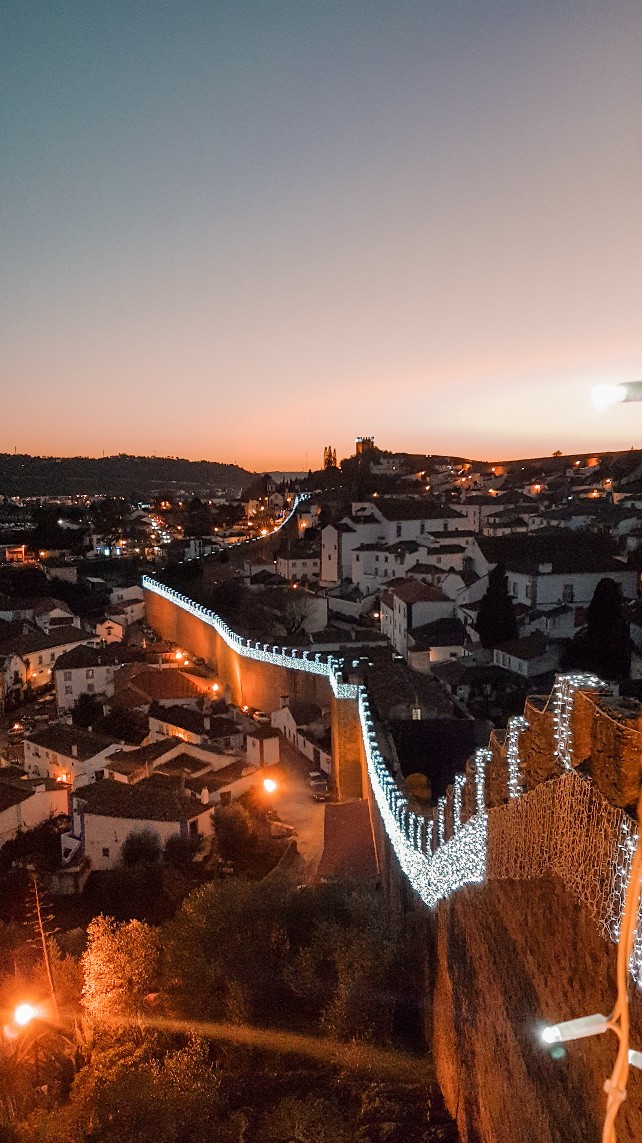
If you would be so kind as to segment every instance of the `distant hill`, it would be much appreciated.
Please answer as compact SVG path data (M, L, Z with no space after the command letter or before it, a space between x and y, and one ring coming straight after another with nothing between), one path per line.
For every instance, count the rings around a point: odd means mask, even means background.
M254 474L234 464L172 458L120 455L101 458L75 457L69 458L37 457L21 454L0 454L0 496L28 496L85 494L134 495L145 497L154 492L214 493L220 490L237 493L249 482Z

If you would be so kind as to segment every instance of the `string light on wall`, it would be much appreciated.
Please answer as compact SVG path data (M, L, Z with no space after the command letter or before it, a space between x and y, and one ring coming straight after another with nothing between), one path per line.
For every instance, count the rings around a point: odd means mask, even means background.
M453 832L456 833L460 830L461 826L462 798L463 791L466 781L466 776L463 774L457 774L454 781L453 798Z
M572 769L572 743L571 718L574 696L577 690L608 690L604 683L594 675L583 673L561 675L557 677L553 693L553 719L554 735L556 743L555 756L559 758L565 769Z
M508 792L511 799L518 797L522 793L520 760L519 753L519 736L521 732L527 729L529 724L523 716L513 716L508 720L507 733Z
M486 806L485 797L485 786L486 770L487 764L492 760L492 753L490 749L486 748L479 748L474 755L475 790L476 802L476 813L480 815L485 813Z
M389 840L402 870L421 899L431 908L465 884L484 882L486 872L487 842L486 814L471 818L455 836L432 852L433 820L424 819L423 828L418 831L409 823L402 829L395 814L401 799L407 804L386 765L379 748L366 690L361 686L359 693L359 712L371 790ZM410 813L406 821L411 823L415 813Z
M336 660L324 660L322 654L316 653L314 660L296 655L295 649L281 648L243 638L233 631L219 615L148 576L142 576L143 588L170 601L214 629L228 647L244 658L327 677L335 697L343 699L357 699L358 685L345 683L339 669L340 663Z
M438 799L437 818L437 831L438 845L440 846L445 843L445 829L446 807L446 800L443 796Z

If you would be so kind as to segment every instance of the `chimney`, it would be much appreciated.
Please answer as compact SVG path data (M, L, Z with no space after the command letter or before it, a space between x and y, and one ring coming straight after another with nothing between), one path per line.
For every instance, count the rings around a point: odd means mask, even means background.
M206 806L209 804L209 793L208 788L204 786L201 791L200 799L203 805Z
M73 758L76 759L78 758L78 748L76 743L73 743L71 747L71 753Z
M208 715L204 715L203 720L203 724L205 731L209 731L211 727L211 720L209 714Z
M281 709L285 708L289 708L290 702L290 698L289 694L287 695L280 695L280 707Z

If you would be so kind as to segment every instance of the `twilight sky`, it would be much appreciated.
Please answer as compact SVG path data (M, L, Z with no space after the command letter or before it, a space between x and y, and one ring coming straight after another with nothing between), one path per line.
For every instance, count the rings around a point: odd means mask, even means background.
M353 451L355 434L373 434L382 447L494 458L639 445L642 405L620 405L599 416L589 400L595 384L642 378L642 67L642 6L638 0L231 0L4 0L0 12L0 449L54 454L151 453L234 461L251 468L316 468L328 442L344 457Z

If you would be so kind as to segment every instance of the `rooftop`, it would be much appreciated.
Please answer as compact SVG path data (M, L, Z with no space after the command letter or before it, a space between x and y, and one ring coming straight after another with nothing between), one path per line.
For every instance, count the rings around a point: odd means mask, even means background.
M182 822L197 817L204 812L204 806L193 798L181 793L171 779L158 780L144 779L132 785L110 779L105 779L78 789L74 795L74 805L87 814L144 821Z

